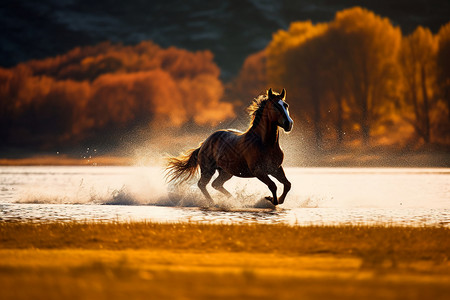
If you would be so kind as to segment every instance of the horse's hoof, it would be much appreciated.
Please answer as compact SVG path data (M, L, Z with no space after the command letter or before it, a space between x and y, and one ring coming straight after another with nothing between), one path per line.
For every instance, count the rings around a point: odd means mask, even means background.
M274 197L266 196L268 197L264 197L272 203L272 204L276 206L277 204L278 206L278 202L277 201L272 198Z

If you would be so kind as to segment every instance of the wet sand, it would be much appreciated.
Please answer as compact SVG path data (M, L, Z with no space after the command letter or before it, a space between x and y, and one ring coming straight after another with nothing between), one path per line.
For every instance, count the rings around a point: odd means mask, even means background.
M0 282L2 299L223 299L227 298L266 299L350 299L446 299L450 292L450 229L433 227L325 226L294 227L283 225L242 225L160 224L139 222L141 223L0 223Z

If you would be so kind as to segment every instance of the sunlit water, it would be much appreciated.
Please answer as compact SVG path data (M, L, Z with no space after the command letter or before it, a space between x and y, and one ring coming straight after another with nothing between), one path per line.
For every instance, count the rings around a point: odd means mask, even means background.
M215 206L207 205L194 182L178 187L165 184L163 171L159 168L141 167L93 167L0 167L0 221L68 221L72 220L125 221L188 222L227 223L281 223L293 225L354 224L408 225L419 226L448 226L450 222L450 169L359 169L289 168L285 171L293 187L284 204L274 209L263 197L270 194L266 186L255 179L234 178L224 185L235 197L228 199L208 187L215 200ZM283 186L278 184L280 194Z

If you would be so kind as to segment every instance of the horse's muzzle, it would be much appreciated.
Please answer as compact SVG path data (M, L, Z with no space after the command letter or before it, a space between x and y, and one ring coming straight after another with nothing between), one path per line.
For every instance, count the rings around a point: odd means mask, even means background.
M292 130L293 126L293 121L291 120L285 120L283 126L282 126L285 131L286 132L290 132Z

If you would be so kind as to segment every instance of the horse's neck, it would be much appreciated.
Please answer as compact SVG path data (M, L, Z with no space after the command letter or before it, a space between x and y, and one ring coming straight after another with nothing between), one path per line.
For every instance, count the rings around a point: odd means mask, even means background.
M278 127L275 123L269 122L268 118L264 116L263 116L258 124L252 126L249 131L261 137L261 139L265 145L269 146L273 146L278 145L279 134Z

